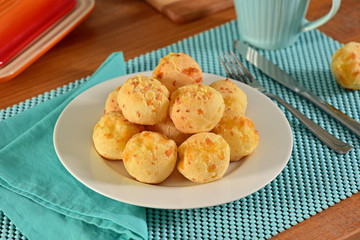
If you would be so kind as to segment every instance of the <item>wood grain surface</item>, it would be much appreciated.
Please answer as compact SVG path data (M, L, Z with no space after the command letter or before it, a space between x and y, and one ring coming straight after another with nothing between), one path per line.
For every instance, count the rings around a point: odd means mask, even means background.
M69 83L93 73L112 52L123 51L126 60L166 46L188 37L235 19L236 15L233 8L222 11L185 24L176 24L170 20L144 1L138 0L97 0L93 13L80 25L53 48L34 63L29 68L13 79L6 82L0 83L0 109L6 108L25 100ZM360 192L309 218L274 237L274 239L360 239ZM339 42L344 43L355 41L360 42L360 0L343 0L339 10L335 17L319 29ZM308 20L314 20L325 14L331 8L331 0L311 0L307 16Z
M150 4L174 22L180 24L192 21L209 15L226 9L232 7L234 4L233 0L195 0L197 1L191 0L145 0Z

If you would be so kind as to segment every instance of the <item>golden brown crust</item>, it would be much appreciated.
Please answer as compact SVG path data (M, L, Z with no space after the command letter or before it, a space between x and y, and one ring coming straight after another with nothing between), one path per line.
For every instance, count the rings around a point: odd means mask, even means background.
M156 132L160 133L164 135L170 139L174 140L178 147L183 142L189 137L192 135L190 134L182 133L177 129L172 121L168 115L164 122L162 122L155 125L149 126L147 126L147 129L150 131Z
M204 84L193 84L184 86L178 89L172 94L169 111L170 117L178 130L184 133L194 133L210 131L220 120L224 112L225 106L222 95L214 89Z
M235 161L239 160L244 157L250 155L256 148L258 144L259 140L259 136L254 124L250 118L242 114L232 111L226 111L218 125L211 131L221 136L226 140L230 147L230 160Z
M213 133L198 133L193 135L180 145L178 149L180 159L177 168L181 174L191 181L199 183L205 183L217 180L223 177L229 165L230 159L230 148L226 141L220 136Z
M192 58L188 55L184 53L171 53L166 56L162 58L157 66L154 70L152 76L160 81L165 84L165 85L171 93L175 91L179 87L191 84L198 84L202 83L203 78L201 69L197 62Z
M110 160L118 160L122 159L122 154L126 144L129 139L135 134L140 132L144 130L143 126L131 123L124 118L120 112L108 112L103 115L99 121L95 126L93 130L93 141L95 148L100 155Z
M120 89L118 93L117 100L120 104L120 108L125 118L134 123L146 125L153 125L165 120L168 111L169 101L169 97L170 93L164 85L157 80L153 78L140 75L136 75L125 82Z
M346 44L342 47L337 50L334 54L331 61L331 69L334 76L339 85L346 89L355 90L360 90L360 43L355 42L351 42Z
M123 159L124 165L129 174L139 181L141 182L155 184L164 181L172 172L175 167L177 156L177 147L174 141L165 137L165 136L159 133L148 131L144 131L133 136L127 143L123 153Z
M233 110L238 112L242 114L245 114L247 106L247 96L243 90L239 88L236 84L228 79L224 79L226 80L219 80L215 81L209 85L211 87L220 92L224 99L225 106L225 110L230 111L228 110Z
M114 111L121 112L120 106L119 105L117 101L117 97L119 90L122 87L120 86L119 86L113 90L108 96L105 104L105 108L104 113L106 113Z

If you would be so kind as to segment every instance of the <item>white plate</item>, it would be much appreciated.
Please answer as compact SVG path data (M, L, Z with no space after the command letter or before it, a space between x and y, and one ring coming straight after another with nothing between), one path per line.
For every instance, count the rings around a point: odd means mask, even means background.
M159 185L153 185L137 182L127 173L121 161L111 161L101 158L94 149L92 142L92 136L93 128L103 114L105 102L109 93L129 78L133 74L112 79L97 85L87 90L74 99L64 110L57 121L54 131L54 145L57 153L62 163L69 172L82 183L93 190L110 198L135 205L154 208L171 209L183 209L207 207L227 203L244 197L260 189L273 180L285 167L291 155L293 141L290 125L281 110L268 98L256 90L238 82L234 81L248 95L248 109L246 115L252 119L259 134L259 144L255 151L248 157L238 162L231 162L228 170L223 178L217 181L205 184L196 184L184 178L176 169L169 178ZM204 83L209 84L213 81L226 78L204 73ZM140 74L150 76L152 72L144 72Z

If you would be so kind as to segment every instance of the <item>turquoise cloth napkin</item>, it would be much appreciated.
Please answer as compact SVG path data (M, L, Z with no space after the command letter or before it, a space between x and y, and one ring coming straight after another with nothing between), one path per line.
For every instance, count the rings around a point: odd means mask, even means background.
M24 235L31 239L62 239L147 239L146 213L144 208L138 207L113 200L103 196L86 187L76 180L63 166L57 156L53 144L53 131L57 118L67 104L80 93L94 85L117 76L126 74L124 58L121 52L112 54L90 78L81 86L5 120L0 122L0 208L14 223Z

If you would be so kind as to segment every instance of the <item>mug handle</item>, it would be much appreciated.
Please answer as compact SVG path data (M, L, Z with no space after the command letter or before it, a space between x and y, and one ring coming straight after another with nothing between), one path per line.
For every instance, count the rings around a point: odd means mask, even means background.
M300 31L304 32L312 30L319 27L324 24L328 21L335 15L338 10L340 6L341 0L333 0L332 2L332 6L329 12L324 16L316 20L311 22L307 22L302 26L302 30Z

